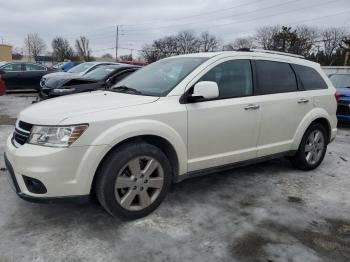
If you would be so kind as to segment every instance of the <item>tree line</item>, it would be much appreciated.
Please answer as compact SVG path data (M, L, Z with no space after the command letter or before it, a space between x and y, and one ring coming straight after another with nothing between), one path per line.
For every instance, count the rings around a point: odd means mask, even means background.
M142 57L149 63L168 56L198 52L223 51L228 51L248 48L252 48L270 50L291 53L304 56L305 58L319 63L322 65L349 65L350 41L350 34L344 28L336 27L321 29L315 27L303 26L292 27L288 26L267 26L257 29L255 34L245 37L238 38L227 44L221 45L222 41L216 36L206 32L197 35L192 31L183 31L173 36L169 36L154 40L152 44L145 45L140 52Z
M74 61L79 60L90 61L94 59L91 55L90 43L88 38L84 36L81 36L75 40L75 49L72 48L68 40L62 37L58 36L53 39L51 43L52 51L52 56L55 61L60 62L67 60L72 60ZM43 39L39 35L35 33L36 34L28 34L24 42L24 46L26 51L29 56L36 60L38 56L46 51L47 47Z
M163 58L176 55L201 52L226 51L248 48L252 48L270 50L291 53L301 55L308 59L319 63L322 65L350 65L350 33L344 28L338 27L334 27L323 29L304 25L295 27L287 26L267 26L258 28L254 34L244 37L237 38L230 42L224 44L220 38L208 32L202 32L198 34L189 30L181 31L175 34L157 39L148 44L144 45L139 51L139 55L138 59L151 63ZM74 49L70 44L68 40L62 37L58 36L51 41L52 55L54 60L58 62L66 60L80 60L89 61L94 60L90 46L89 38L81 36L75 40ZM43 39L37 34L28 34L24 42L25 49L29 55L35 59L39 55L46 51L46 45ZM124 55L119 57L119 60L133 60L133 55ZM109 54L105 54L101 58L110 61L114 60L113 56ZM20 54L14 54L17 58Z

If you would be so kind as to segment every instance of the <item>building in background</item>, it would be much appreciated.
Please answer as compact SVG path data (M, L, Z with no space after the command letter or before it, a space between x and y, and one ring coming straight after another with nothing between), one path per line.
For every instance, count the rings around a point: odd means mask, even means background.
M12 61L12 46L3 44L0 44L0 61Z

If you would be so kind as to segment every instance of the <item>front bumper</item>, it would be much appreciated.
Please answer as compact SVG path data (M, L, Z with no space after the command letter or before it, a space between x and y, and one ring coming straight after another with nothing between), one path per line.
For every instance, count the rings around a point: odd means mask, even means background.
M24 144L18 148L11 143L11 136L7 139L5 154L5 161L7 169L13 182L15 191L21 198L36 202L61 202L72 201L80 203L86 201L89 197L93 178L99 162L102 158L106 149L105 146L85 146L62 148L45 147L28 144ZM28 177L41 182L45 187L46 191L39 193L33 193L25 180Z
M8 160L6 156L6 154L4 154L5 164L8 174L9 183L19 197L27 201L33 202L36 203L67 203L65 202L81 204L89 202L91 196L87 195L77 196L53 197L35 197L22 192L18 184L13 168L11 164Z

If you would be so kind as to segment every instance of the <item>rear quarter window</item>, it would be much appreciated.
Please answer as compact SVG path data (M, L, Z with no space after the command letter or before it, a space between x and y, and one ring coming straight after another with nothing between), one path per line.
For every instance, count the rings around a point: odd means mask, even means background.
M298 76L302 86L304 90L310 90L327 89L328 87L324 80L316 70L310 67L299 65L297 65L293 64L292 66Z
M296 77L294 71L288 63L271 61L265 60L255 60L257 76L258 88L259 86L258 94L262 95L267 94L272 94L290 92L294 92L298 90Z

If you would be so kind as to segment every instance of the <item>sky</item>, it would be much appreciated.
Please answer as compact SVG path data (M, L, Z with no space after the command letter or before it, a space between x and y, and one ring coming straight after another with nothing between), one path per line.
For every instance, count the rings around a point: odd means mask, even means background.
M90 40L90 44L94 57L107 53L115 55L115 48L116 28L119 27L119 44L118 55L132 53L137 56L137 51L144 45L158 38L174 34L182 30L191 30L197 33L208 31L220 38L223 43L232 42L235 38L247 36L254 34L257 28L271 25L288 25L292 26L303 25L316 26L320 28L335 27L345 27L350 30L350 0L211 0L178 0L174 1L156 0L58 0L2 0L0 6L0 43L9 44L20 50L24 45L24 39L28 33L37 33L46 41L47 51L51 51L51 42L54 37L61 36L68 39L73 47L75 39L82 35L87 36Z

